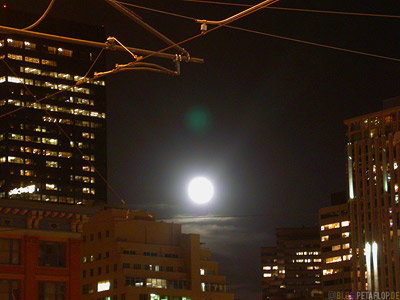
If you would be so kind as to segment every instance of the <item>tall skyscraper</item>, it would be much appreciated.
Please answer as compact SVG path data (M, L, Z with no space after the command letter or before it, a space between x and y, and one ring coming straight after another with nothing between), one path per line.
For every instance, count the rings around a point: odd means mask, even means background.
M400 216L399 197L400 169L397 162L400 157L400 106L396 106L374 113L346 120L348 141L347 148L348 191L350 209L351 237L353 257L352 290L357 291L400 291L400 258L399 254L400 232ZM397 100L393 99L386 103L395 104Z
M276 228L277 242L277 247L266 247L261 249L262 270L263 276L262 282L263 292L263 300L271 299L284 299L288 298L299 299L322 298L321 273L320 236L318 227L303 227L299 228Z
M105 81L97 80L74 86L88 71L99 53L98 49L20 35L0 33L0 198L43 201L72 204L84 204L86 200L106 201L106 186L94 169L106 177L107 148L106 143L106 108ZM49 21L46 26L53 29L52 33L79 32L87 35L97 30L90 27L70 23ZM8 12L1 21L2 25L15 22L15 16L21 16ZM104 71L104 56L95 65ZM64 91L56 96L51 96L42 101L37 101L58 91ZM17 107L23 109L13 112ZM100 28L95 34L100 35Z

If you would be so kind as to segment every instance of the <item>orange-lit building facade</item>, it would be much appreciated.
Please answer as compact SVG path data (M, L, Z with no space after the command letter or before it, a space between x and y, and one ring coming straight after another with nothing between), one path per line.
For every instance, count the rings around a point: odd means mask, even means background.
M54 300L81 299L81 229L88 216L81 209L77 212L77 207L57 204L48 204L45 210L38 202L24 201L8 201L0 200L0 300Z
M400 291L400 204L399 196L400 174L399 162L400 158L400 106L394 106L399 105L400 99L390 99L385 102L393 107L374 113L346 120L348 142L347 149L348 194L350 207L351 239L353 253L353 262L352 291Z
M319 214L321 230L321 256L322 280L324 297L327 299L331 291L341 292L352 291L351 280L352 259L350 216L348 203L345 203L320 209Z
M224 276L219 275L218 263L211 260L210 251L201 247L200 236L196 234L182 234L180 224L156 222L154 216L145 212L114 208L110 208L99 212L84 226L83 247L83 295L82 300L233 300L233 294L226 293L226 280Z

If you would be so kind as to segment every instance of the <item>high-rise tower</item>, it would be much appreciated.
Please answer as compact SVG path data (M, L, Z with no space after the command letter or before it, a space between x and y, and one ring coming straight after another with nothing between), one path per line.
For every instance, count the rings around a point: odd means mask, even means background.
M86 73L92 65L100 50L87 47L19 35L0 33L0 198L43 201L73 204L84 204L86 200L106 201L106 189L96 170L106 178L106 106L105 83L102 79L74 86ZM82 32L87 35L89 31L97 31L85 25L85 31L81 26L60 21L52 25L50 20L51 28L60 28L61 32ZM96 67L104 68L104 56L96 62ZM41 101L36 101L53 94L59 90L61 93ZM7 16L11 23L13 13L7 13ZM17 108L23 109L13 112Z
M400 232L399 190L400 178L400 169L397 164L400 157L400 105L374 113L346 120L348 141L347 150L348 189L349 195L351 234L351 245L353 254L352 291L389 291L400 290L400 258L399 254Z

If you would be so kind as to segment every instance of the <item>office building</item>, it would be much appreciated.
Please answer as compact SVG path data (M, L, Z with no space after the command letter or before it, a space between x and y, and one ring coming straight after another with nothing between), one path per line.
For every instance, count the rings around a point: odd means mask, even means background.
M233 300L233 294L226 292L226 278L219 274L217 262L211 260L210 250L202 248L200 241L200 236L196 234L182 234L180 224L157 222L151 213L115 208L106 208L90 218L89 222L84 226L83 247L83 295L82 300L93 300L98 299L111 300Z
M25 300L29 299L48 300L65 300L72 299L81 300L81 248L82 240L81 236L82 226L86 221L88 214L92 214L91 209L63 204L47 203L45 210L41 202L15 200L11 201L0 199L0 300Z
M352 257L350 230L350 217L348 203L344 203L320 209L319 214L321 230L321 258L322 280L324 299L328 299L329 292L334 291L341 292L352 291L351 281Z
M347 159L348 193L350 209L351 239L353 260L352 267L352 291L400 291L400 267L399 244L400 240L399 199L400 170L398 166L400 155L400 106L395 106L370 114L346 120L348 142L347 147ZM399 105L399 99L392 99L386 103L390 105Z
M0 124L0 199L27 200L72 204L83 204L87 201L106 201L106 186L96 171L106 177L107 170L106 139L106 107L105 84L104 80L96 80L77 85L92 65L99 51L98 49L20 35L0 33L0 114L2 119ZM98 30L85 25L85 30L79 25L64 21L58 22L45 20L42 28L51 28L52 33L76 32L83 35L102 34ZM0 23L7 26L17 25L22 15L26 21L27 16L3 10ZM104 71L104 55L95 65ZM62 92L57 95L51 96L54 92Z
M266 247L261 249L263 299L299 299L322 298L321 271L320 238L318 227L303 227L299 228L280 228L276 229L276 233L277 247Z

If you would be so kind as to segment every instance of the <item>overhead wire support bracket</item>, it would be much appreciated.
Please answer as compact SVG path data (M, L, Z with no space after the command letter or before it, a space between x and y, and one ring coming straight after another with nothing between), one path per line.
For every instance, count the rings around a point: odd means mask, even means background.
M225 24L230 23L245 16L265 7L269 5L274 2L277 2L277 0L266 0L245 10L241 12L223 20L217 21L213 21L202 19L196 19L196 22L201 24L201 31L204 31L203 32L207 30L207 24L212 25L218 25L222 26Z
M122 46L116 45L112 45L112 46L108 43L103 43L73 38L69 37L61 36L38 32L31 31L15 28L3 26L0 25L0 32L4 33L8 33L17 34L47 39L61 42L65 42L75 44L100 48L113 49L120 51L126 51ZM130 47L126 47L131 51L140 55L150 55L154 57L157 57L166 59L175 60L176 56L175 54L165 53L142 49ZM204 59L184 56L181 60L185 62L196 63L204 63Z
M125 15L130 19L138 24L163 41L177 50L183 55L185 55L189 60L190 56L190 55L188 51L178 45L167 37L151 26L145 22L138 16L130 10L129 9L113 0L103 0Z

